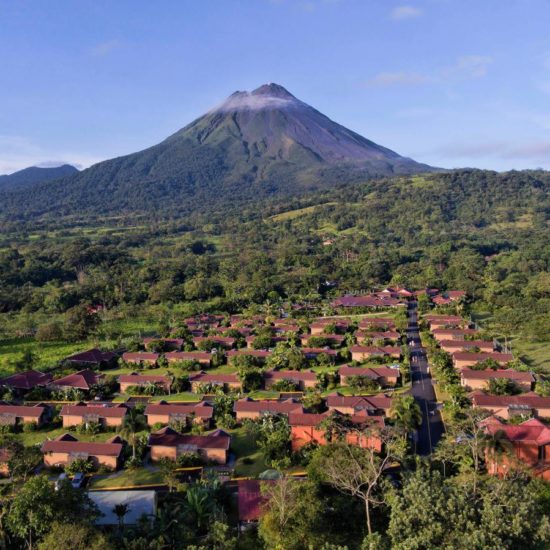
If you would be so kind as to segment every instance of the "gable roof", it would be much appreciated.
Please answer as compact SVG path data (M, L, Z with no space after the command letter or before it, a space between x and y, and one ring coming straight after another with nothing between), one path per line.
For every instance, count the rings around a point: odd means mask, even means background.
M98 384L103 377L101 374L97 374L93 371L89 369L85 369L52 381L52 385L60 387L69 387L86 390L89 390L91 386Z
M267 498L261 494L261 483L270 483L270 481L250 480L238 480L237 484L238 490L238 517L239 521L257 521L261 516L263 506L267 503Z
M198 417L205 418L210 418L213 416L214 408L209 403L203 402L188 404L182 404L162 403L156 404L148 404L144 412L145 415L165 415L176 414L188 415L193 414Z
M546 408L550 409L550 397L544 397L533 394L529 394L509 396L498 396L488 395L482 392L474 392L470 396L474 405L482 407L512 407L517 406L522 407L524 406L532 408Z
M399 369L393 369L389 367L357 367L343 366L338 370L339 376L366 376L375 380L383 377L390 378L397 378L401 375Z
M43 415L46 409L44 406L36 406L14 405L0 404L0 415L4 414L13 415L17 417L34 417L38 419Z
M520 442L533 443L540 446L550 444L550 429L538 419L530 419L518 425L514 425L506 424L497 418L493 416L482 421L480 424L484 426L487 432L493 435L500 431L504 433L507 439L513 442Z
M90 404L63 405L59 416L75 416L96 415L105 418L123 418L127 413L126 407L122 406L113 406L97 405L89 403Z
M162 384L171 384L171 379L169 376L159 375L144 375L136 373L130 373L121 375L117 378L119 383L128 383L137 385L150 383L155 384L159 383Z
M79 441L73 436L66 433L53 440L48 440L43 443L42 448L42 453L84 453L95 456L112 456L119 457L122 451L123 446L120 439L111 438L110 442L100 443Z
M494 370L490 369L482 370L474 370L466 368L461 370L461 376L463 379L478 380L503 379L508 379L516 381L529 382L534 382L534 376L529 372L522 372L511 369L502 369Z
M310 381L317 381L317 375L314 371L310 370L303 371L285 370L270 370L264 372L264 378L274 380L287 380Z
M455 360L460 361L466 361L470 360L476 362L480 362L484 361L488 359L492 359L500 363L507 363L513 360L513 354L494 352L481 352L477 353L471 352L453 352L451 355Z
M173 447L181 445L186 445L202 449L207 449L211 448L229 450L231 438L224 430L217 430L207 435L183 435L169 427L166 427L158 431L150 434L148 441L148 446L162 446Z
M65 358L65 361L68 361L80 363L93 363L95 364L103 362L107 362L117 358L117 354L113 352L107 351L102 351L97 348L94 348L89 350L74 354Z
M357 410L362 409L379 409L386 410L391 409L392 399L382 394L375 396L349 396L341 395L337 393L327 395L326 402L328 407L351 407Z
M136 362L140 361L149 362L155 362L159 359L160 355L158 353L150 352L126 352L122 355L122 359L126 362Z
M24 372L16 373L1 380L0 384L4 386L8 386L16 389L29 390L41 385L47 385L52 379L52 375L48 373L44 373L33 370L29 370Z
M261 412L259 413L269 412L277 414L288 414L291 412L303 412L303 405L293 399L287 399L282 401L272 400L261 400L255 401L247 397L234 402L234 412Z
M235 374L209 373L201 371L196 374L190 375L190 382L213 383L229 383L227 384L236 383L240 383L239 377Z

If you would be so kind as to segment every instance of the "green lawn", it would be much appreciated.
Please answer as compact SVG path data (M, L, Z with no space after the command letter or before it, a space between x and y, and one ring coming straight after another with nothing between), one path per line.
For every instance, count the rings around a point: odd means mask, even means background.
M228 430L232 438L231 443L231 447L237 458L235 469L235 477L256 477L262 472L269 468L265 463L263 455L256 445L254 435L247 434L244 428L241 427L233 430ZM244 458L252 460L252 464L245 464Z
M65 433L70 433L79 440L84 441L99 442L103 442L115 436L115 432L106 432L95 435L79 434L75 432L71 432L66 428L62 428L50 429L42 429L35 432L28 432L18 433L17 438L26 446L30 446L40 444L47 439L53 439Z
M122 487L146 485L155 485L164 483L161 473L157 471L151 471L145 468L139 468L134 470L123 470L107 477L101 476L94 476L90 483L90 489L94 490L103 489L107 489L115 487Z

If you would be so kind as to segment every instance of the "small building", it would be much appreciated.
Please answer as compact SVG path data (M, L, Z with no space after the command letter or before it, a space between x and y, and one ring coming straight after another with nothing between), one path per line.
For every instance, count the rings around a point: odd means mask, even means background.
M130 373L132 374L119 375L118 380L121 392L126 392L129 387L144 387L152 385L156 386L162 389L164 392L169 393L171 388L172 380L169 376L161 375L143 375L136 373Z
M484 428L488 435L503 437L509 441L512 448L509 454L500 454L487 449L486 455L487 470L489 474L503 477L518 466L526 466L531 470L532 474L550 482L550 428L537 419L530 419L518 425L507 424L493 416L484 420L480 423Z
M46 387L52 380L52 375L48 373L45 373L33 370L29 370L22 372L16 373L1 380L0 382L0 386L12 389L21 392L29 391L37 387Z
M227 462L230 447L231 437L224 431L219 429L207 435L185 435L181 434L169 427L166 427L149 435L148 444L150 448L152 461L157 461L165 457L175 461L181 455L187 453L197 453L206 460L222 464Z
M383 346L379 347L375 346L367 346L355 345L350 348L352 360L360 362L375 357L387 357L399 359L401 355L401 348L398 346Z
M342 414L353 415L357 414L363 411L367 412L370 416L386 415L390 409L392 404L392 399L382 394L374 396L348 396L342 395L336 392L327 396L326 403L329 411L335 411Z
M480 333L475 329L451 328L439 328L437 329L433 329L431 332L435 340L439 342L446 340L462 341L466 339L466 337L474 337Z
M119 526L119 519L114 511L116 506L123 505L127 506L127 511L124 517L124 525L131 526L135 525L144 518L153 521L156 516L157 510L157 492L154 490L100 490L96 491L89 491L88 496L97 507L100 513L99 517L95 521L95 525L106 526Z
M115 470L119 467L123 449L123 441L118 435L103 443L80 441L71 434L66 433L53 440L48 440L44 442L41 449L44 456L44 465L47 467L59 466L63 467L69 464L76 459L89 459L97 467L102 466L108 469Z
M207 352L193 351L184 351L180 352L169 352L164 355L169 364L174 363L191 361L207 367L211 366L212 357L211 353Z
M162 343L163 347L163 351L180 351L184 344L184 340L180 338L159 338L149 337L143 339L143 344L146 350L150 350L154 345L156 343Z
M205 402L182 404L177 404L163 402L156 404L148 404L144 413L147 418L147 422L150 427L156 424L169 424L175 422L182 422L186 425L192 423L201 425L207 427L209 426L213 417L214 410L211 404Z
M350 386L350 377L365 377L371 379L382 387L391 386L395 386L398 382L400 378L400 370L396 368L384 367L359 367L341 366L338 372L340 376L340 384L343 386Z
M508 353L490 352L477 352L458 351L451 354L454 367L460 369L471 367L477 364L490 359L494 361L504 368L509 362L513 360L513 355Z
M342 334L346 332L351 324L349 320L338 318L320 318L311 323L309 327L311 337L312 336L323 336L328 326L335 329L333 330L338 334Z
M446 352L451 354L455 352L466 351L476 349L484 353L492 353L494 350L494 345L492 341L472 340L454 340L441 340L439 343L441 349Z
M542 397L532 393L520 395L506 396L498 396L488 395L480 391L477 391L470 395L471 400L474 407L484 409L501 418L506 419L512 418L519 415L523 415L550 419L550 397Z
M77 389L85 391L89 391L92 387L101 383L103 376L89 369L85 369L80 371L63 377L58 379L54 379L51 383L51 386L55 389Z
M125 352L122 356L123 361L128 364L145 365L152 366L156 364L160 356L158 353L150 352Z
M460 373L461 377L461 385L469 390L481 390L486 389L490 380L501 379L507 379L514 383L517 387L523 391L531 391L535 380L533 374L529 372L522 372L511 369L504 369L494 370L490 369L482 370L472 370L467 368L463 368Z
M469 322L459 316L453 315L448 315L430 314L428 315L424 315L424 319L428 324L431 330L443 328L468 328Z
M238 503L238 519L240 524L246 524L258 522L263 513L267 501L266 497L262 495L261 488L261 483L274 483L271 481L267 481L248 479L240 479L237 481Z
M379 343L383 343L387 341L392 342L397 342L401 336L398 332L389 330L385 331L372 331L358 330L355 334L356 342L361 343L365 340L371 340L375 344Z
M361 330L378 330L376 329L385 330L395 330L395 323L392 319L381 317L368 317L360 320L358 327Z
M236 374L208 373L201 371L198 373L190 376L191 389L194 393L199 392L200 386L206 385L219 386L226 390L242 390L242 383Z
M102 369L115 367L119 356L115 353L110 351L102 351L97 348L94 348L86 351L74 354L64 359L64 362L74 367Z
M292 412L303 412L303 407L301 403L291 398L282 400L252 400L249 396L234 402L234 410L238 422L247 419L256 419L266 414L280 414L287 415Z
M96 423L107 428L115 428L121 426L127 413L127 408L122 404L112 406L101 404L88 403L88 404L81 403L74 405L63 405L60 415L63 421L63 427L70 427L85 424Z
M40 426L46 421L48 413L48 408L43 405L36 405L32 406L18 405L0 404L0 425L5 426L15 426L21 424L30 424L34 423Z
M197 346L202 343L206 341L210 341L217 345L226 349L231 349L235 344L236 339L232 337L220 336L203 336L201 337L195 337L192 339L195 346Z
M300 371L289 370L281 371L271 370L264 372L264 376L265 388L268 389L272 387L275 383L285 380L294 384L302 391L308 388L315 388L318 382L316 373L312 370Z

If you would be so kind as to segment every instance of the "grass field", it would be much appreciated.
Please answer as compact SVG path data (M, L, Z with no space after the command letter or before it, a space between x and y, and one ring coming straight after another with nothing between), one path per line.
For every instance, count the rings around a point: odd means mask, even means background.
M233 430L228 430L232 438L231 443L231 448L238 458L235 467L235 477L256 477L262 472L269 468L265 463L263 455L256 445L254 435L247 434L244 428L241 427ZM252 463L247 464L248 460Z
M115 487L121 487L147 485L156 485L164 483L161 473L158 471L152 471L145 468L139 468L134 470L123 470L107 477L101 476L94 476L90 483L90 489L94 490L103 489L107 489Z
M78 434L75 432L71 432L66 428L60 427L62 428L50 429L43 429L33 432L24 432L17 435L17 438L26 446L30 446L42 444L46 439L53 439L65 433L70 433L79 440L93 442L103 442L115 436L115 432L110 432L100 433L96 435Z

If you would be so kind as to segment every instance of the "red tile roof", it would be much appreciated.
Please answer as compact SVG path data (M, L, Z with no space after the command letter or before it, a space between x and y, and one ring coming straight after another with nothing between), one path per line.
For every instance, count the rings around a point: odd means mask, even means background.
M239 521L246 521L246 522L259 520L263 512L263 508L267 502L267 498L262 495L261 490L261 483L275 483L272 481L248 480L238 480L238 517Z
M487 432L493 435L500 431L504 432L505 436L511 441L516 442L528 442L533 443L539 446L550 444L550 428L537 419L530 419L518 425L512 425L506 424L494 416L488 418L480 423L486 428Z
M292 399L287 399L282 401L270 400L261 400L255 401L247 397L239 400L234 403L234 412L258 412L260 413L269 412L277 414L288 414L291 412L302 412L303 408L302 404Z
M165 358L169 361L200 361L211 360L212 356L209 352L191 351L185 352L173 352L165 353Z
M501 364L505 364L513 360L513 354L494 352L454 352L451 354L454 360L461 361L469 361L480 362L484 361L488 359L492 359L496 361Z
M190 382L209 383L228 383L226 384L240 383L239 377L235 374L208 373L201 371L200 373L194 374L190 376Z
M42 453L83 453L95 456L113 456L117 457L121 454L123 446L121 442L113 442L116 441L121 441L119 437L114 438L104 443L80 442L73 436L69 434L64 434L53 440L48 440L43 443L42 448Z
M135 373L129 374L123 374L118 377L118 383L128 383L136 385L142 385L151 383L156 384L171 385L171 379L169 376L157 375L143 375Z
M48 373L44 373L32 370L28 370L28 371L17 373L1 380L0 383L3 386L8 386L16 389L29 390L37 386L43 386L48 384L52 379L52 375Z
M342 366L338 371L339 375L347 377L350 376L366 376L375 380L385 377L386 378L397 378L401 375L399 369L393 369L389 367L356 367Z
M522 372L511 369L504 369L494 370L490 369L482 370L474 370L466 368L461 370L461 377L464 379L476 380L503 379L508 379L516 381L529 382L534 382L534 376L529 372Z
M335 393L327 396L326 401L328 407L352 407L357 410L366 409L376 409L387 410L391 408L392 400L391 398L384 395L370 396L346 396Z
M279 371L272 370L264 372L264 378L274 380L286 380L309 381L317 381L317 374L310 370L305 371L281 370Z
M44 414L46 408L42 406L32 406L14 405L10 405L0 404L0 415L5 414L13 415L17 417L34 417L38 419Z
M150 352L127 352L122 355L122 359L126 362L155 362L159 359L160 355L156 353Z
M230 446L231 438L229 434L222 430L217 430L207 435L185 435L181 434L169 427L166 427L149 435L148 446L163 446L172 447L182 445L186 445L191 447L195 447L199 449L208 449L210 448L228 450Z
M98 384L104 376L100 374L96 374L93 370L86 369L52 381L52 385L59 387L69 387L86 390L89 390L91 386Z
M550 397L544 397L533 394L528 394L509 396L496 396L490 395L480 392L476 392L470 395L474 406L489 407L496 407L525 406L535 408L550 409Z
M103 418L122 418L126 415L127 411L126 407L122 406L109 406L89 404L79 404L75 405L64 405L61 410L60 416L77 416L96 415Z
M65 358L65 361L68 361L80 363L93 363L95 364L103 362L108 362L117 358L117 354L109 351L102 351L96 348L82 352L77 353Z
M146 415L167 415L174 414L189 415L193 414L198 417L206 419L212 418L214 409L209 403L203 402L187 404L177 404L167 403L151 404L147 405L144 414Z

